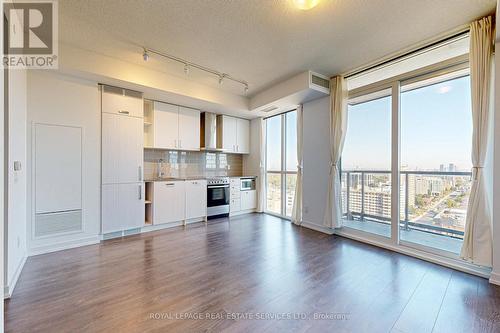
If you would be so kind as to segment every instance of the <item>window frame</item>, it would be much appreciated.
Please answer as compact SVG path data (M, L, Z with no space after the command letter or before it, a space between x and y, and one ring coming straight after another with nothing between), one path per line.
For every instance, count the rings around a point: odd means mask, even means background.
M400 213L400 186L401 178L400 166L401 144L400 129L401 105L400 101L402 93L416 88L404 89L410 85L448 75L452 76L448 80L469 75L468 54L449 59L402 74L376 82L348 91L348 104L356 104L382 97L376 93L391 90L388 96L392 96L391 113L391 225L391 234L389 238L382 236L347 227L342 227L339 234L349 237L364 238L367 242L374 241L394 247L401 247L406 251L426 253L440 257L453 260L454 264L476 268L461 261L458 254L412 242L401 240L399 231ZM374 96L378 97L362 99L365 96Z
M297 171L288 171L286 163L287 159L286 148L287 141L286 134L287 132L286 115L292 112L296 112L296 108L288 111L271 116L265 118L266 124L266 132L267 130L267 120L276 117L280 117L281 133L280 141L281 153L281 166L280 171L272 170L267 170L267 166L268 148L267 141L265 147L265 167L266 165L265 175L266 179L265 180L265 198L266 198L264 210L265 213L271 215L279 217L284 219L291 220L291 216L286 216L286 175L297 175ZM267 205L267 194L268 174L280 175L281 195L281 200L280 213L273 212L268 210ZM267 140L267 134L265 139Z

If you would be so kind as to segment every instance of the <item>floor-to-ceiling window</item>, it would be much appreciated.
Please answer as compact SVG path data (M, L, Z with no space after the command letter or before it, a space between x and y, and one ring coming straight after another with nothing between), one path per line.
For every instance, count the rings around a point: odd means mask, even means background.
M297 118L296 111L292 111L272 117L266 118L266 212L285 217L291 217L295 190L297 171L297 156L296 152L297 148L296 126Z
M470 79L466 71L457 71L442 76L438 75L426 80L417 81L402 87L401 100L401 121L400 125L401 135L401 187L400 213L401 219L400 240L422 245L459 254L464 234L466 212L471 186L471 176L472 116L470 94Z
M465 33L426 50L361 74L349 79L348 125L341 162L343 216L345 229L360 232L367 237L390 239L391 243L457 258L462 244L468 200L471 187L471 168L472 120L469 71L467 58L469 38Z

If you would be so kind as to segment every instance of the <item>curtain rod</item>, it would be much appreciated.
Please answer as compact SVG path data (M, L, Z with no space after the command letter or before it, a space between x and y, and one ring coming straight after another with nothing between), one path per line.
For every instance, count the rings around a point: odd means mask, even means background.
M425 50L436 46L465 35L468 35L470 31L470 27L468 25L466 28L446 37L424 45L399 55L368 66L368 67L353 71L345 75L344 78L349 78L375 69L398 61Z

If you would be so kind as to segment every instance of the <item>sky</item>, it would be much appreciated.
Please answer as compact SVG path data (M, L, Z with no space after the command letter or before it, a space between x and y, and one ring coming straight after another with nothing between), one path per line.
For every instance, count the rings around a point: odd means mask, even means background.
M470 79L468 76L401 93L401 165L408 170L439 170L441 164L447 165L451 163L455 164L458 171L470 171L471 167L472 120L470 94ZM342 168L346 170L351 169L390 170L391 158L391 96L348 107L348 126L342 158ZM267 170L281 171L281 115L267 119ZM286 116L286 163L288 171L296 171L296 112L288 112Z
M452 80L401 93L401 166L407 166L408 170L439 170L440 165L452 163L456 165L458 171L470 171L471 167L472 120L470 94L470 79L469 76ZM343 170L352 169L365 169L390 170L391 148L390 138L391 124L391 96L348 107L348 126L342 158L342 166Z
M267 119L267 170L280 171L281 169L281 116L276 116ZM296 111L285 113L286 121L286 169L289 171L297 171L297 158L296 149L297 142L296 133Z

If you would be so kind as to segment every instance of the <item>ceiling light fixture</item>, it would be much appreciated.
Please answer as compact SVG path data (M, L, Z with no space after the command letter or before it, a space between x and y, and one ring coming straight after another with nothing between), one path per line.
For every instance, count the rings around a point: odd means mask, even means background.
M144 48L143 51L143 59L144 61L148 61L149 57L149 56L148 52L146 48Z
M320 0L293 0L293 2L298 9L303 10L308 10L313 8L319 4Z
M244 80L238 79L226 73L221 72L211 68L200 65L184 59L149 48L143 47L143 58L146 62L149 58L150 54L154 54L170 60L172 60L184 64L184 73L187 75L192 67L197 69L216 76L219 78L219 84L223 84L223 80L229 80L240 84L244 86L245 92L248 90L248 82Z

